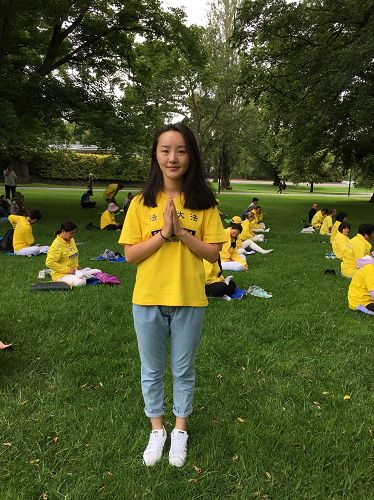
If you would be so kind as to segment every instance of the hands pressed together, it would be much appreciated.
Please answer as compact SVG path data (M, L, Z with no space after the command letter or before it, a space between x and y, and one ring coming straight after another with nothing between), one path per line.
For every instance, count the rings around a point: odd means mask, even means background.
M162 234L165 238L169 238L173 233L178 237L182 236L186 232L180 224L175 205L172 196L169 197L164 213L164 225L162 229Z

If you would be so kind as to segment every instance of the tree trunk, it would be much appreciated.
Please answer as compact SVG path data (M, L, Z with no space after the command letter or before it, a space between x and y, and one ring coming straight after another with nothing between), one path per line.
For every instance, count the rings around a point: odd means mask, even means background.
M279 186L280 180L281 180L279 176L278 171L273 168L273 186Z
M30 176L28 166L26 162L17 158L13 158L10 163L17 176L17 184L22 183L30 183Z
M310 183L310 193L313 193L314 191L314 183L312 180Z
M222 189L226 190L230 190L231 189L230 182L230 172L231 170L229 162L229 157L225 142L223 142L220 157L220 161L221 181Z
M369 203L374 203L374 191L369 201Z

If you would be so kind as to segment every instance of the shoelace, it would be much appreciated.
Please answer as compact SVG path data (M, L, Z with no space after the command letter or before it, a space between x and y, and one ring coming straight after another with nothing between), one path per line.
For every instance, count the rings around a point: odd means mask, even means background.
M163 432L157 432L157 431L151 433L149 441L147 447L147 452L158 452L163 445L163 441L164 435L163 437Z
M170 450L172 454L176 454L178 455L186 453L187 447L187 440L184 435L183 433L179 433L175 436L174 434L172 442L171 450Z

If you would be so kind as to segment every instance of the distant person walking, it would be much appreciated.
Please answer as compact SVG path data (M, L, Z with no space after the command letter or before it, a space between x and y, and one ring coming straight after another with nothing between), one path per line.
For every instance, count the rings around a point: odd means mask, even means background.
M284 195L287 187L286 183L283 179L279 182L277 194L279 193L281 194L283 193Z
M14 197L16 190L17 176L12 167L8 166L3 172L4 177L5 181L4 180L5 186L5 195L7 199L11 199L10 195L12 192L12 197Z

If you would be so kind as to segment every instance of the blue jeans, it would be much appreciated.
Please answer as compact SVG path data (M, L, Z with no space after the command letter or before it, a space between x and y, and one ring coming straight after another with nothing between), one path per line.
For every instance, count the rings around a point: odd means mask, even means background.
M171 370L173 378L173 414L178 417L186 417L191 414L194 389L195 385L195 373L194 364L196 352L201 338L205 307L167 306L143 306L133 304L133 310L134 324L136 332L141 363L141 383L143 396L145 404L145 414L151 418L161 417L164 413L164 387L163 380L165 368L167 338L170 337L170 352Z

